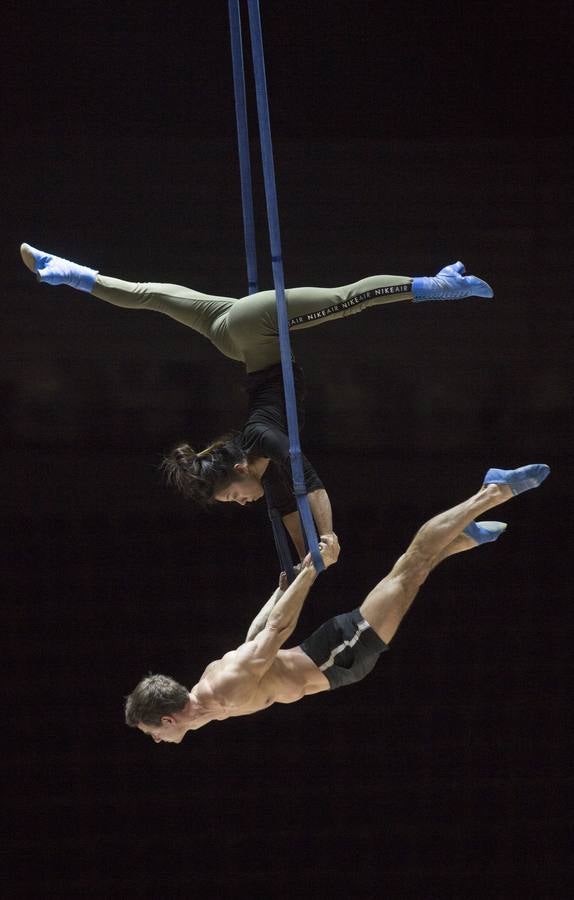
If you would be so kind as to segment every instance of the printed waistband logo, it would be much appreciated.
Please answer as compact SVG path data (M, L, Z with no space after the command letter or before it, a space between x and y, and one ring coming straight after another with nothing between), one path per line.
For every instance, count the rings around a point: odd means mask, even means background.
M339 303L330 306L324 309L298 316L289 320L289 327L327 317L343 310L351 308L359 304L377 297L406 293L412 290L412 285L409 283L401 285L395 285L377 288L364 292Z

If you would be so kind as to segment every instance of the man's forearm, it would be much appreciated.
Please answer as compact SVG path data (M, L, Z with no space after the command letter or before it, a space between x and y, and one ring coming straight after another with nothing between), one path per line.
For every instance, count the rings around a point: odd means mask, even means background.
M303 568L275 605L270 614L267 623L267 627L281 634L282 641L286 641L295 628L301 611L309 591L317 576L313 565Z
M271 612L279 600L283 595L284 592L281 587L278 587L253 620L248 630L245 640L246 642L254 639L257 634L265 627Z

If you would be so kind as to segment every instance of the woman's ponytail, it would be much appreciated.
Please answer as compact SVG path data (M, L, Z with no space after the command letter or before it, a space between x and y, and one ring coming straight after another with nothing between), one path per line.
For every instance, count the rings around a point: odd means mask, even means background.
M197 452L187 443L177 445L164 459L161 466L165 474L167 483L188 499L192 499L205 505L214 501L214 494L227 487L236 475L234 466L246 458L241 446L241 434L229 434L219 438L202 451Z

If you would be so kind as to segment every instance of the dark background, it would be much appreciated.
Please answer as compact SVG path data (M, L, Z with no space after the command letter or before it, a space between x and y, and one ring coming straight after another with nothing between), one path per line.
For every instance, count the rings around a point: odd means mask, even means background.
M541 490L517 499L499 514L510 526L499 543L450 560L431 576L382 664L359 686L190 733L181 746L158 746L122 725L122 698L148 670L166 672L191 686L207 662L240 643L250 620L275 585L277 567L264 509L200 512L164 488L158 468L162 453L185 434L198 446L243 420L242 370L189 330L157 315L120 310L65 288L39 287L18 260L21 240L128 279L176 281L211 293L236 296L246 293L228 34L225 3L9 3L3 7L2 40L2 527L6 693L2 721L6 802L4 897L492 897L566 897L568 870L569 714L571 662L572 310L572 132L569 87L572 14L568 3L262 2L287 284L342 284L373 273L431 274L458 257L495 287L496 300L392 305L294 336L294 348L310 384L305 447L329 488L343 550L339 564L319 579L294 638L299 640L330 615L352 608L387 570L424 519L476 490L486 467L547 461L554 473ZM262 286L271 286L261 202L258 192Z

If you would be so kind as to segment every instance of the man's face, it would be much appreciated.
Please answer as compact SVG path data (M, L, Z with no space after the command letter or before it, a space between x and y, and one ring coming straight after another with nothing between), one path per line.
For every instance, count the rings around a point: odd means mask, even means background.
M148 725L140 722L137 727L143 733L151 736L155 743L167 742L168 743L181 743L186 732L185 726L177 722L175 718L171 716L164 716L161 720L161 725Z
M260 499L264 494L263 488L259 479L250 474L238 474L238 477L231 482L226 488L214 494L214 499L220 502L235 502L241 505L245 505Z

